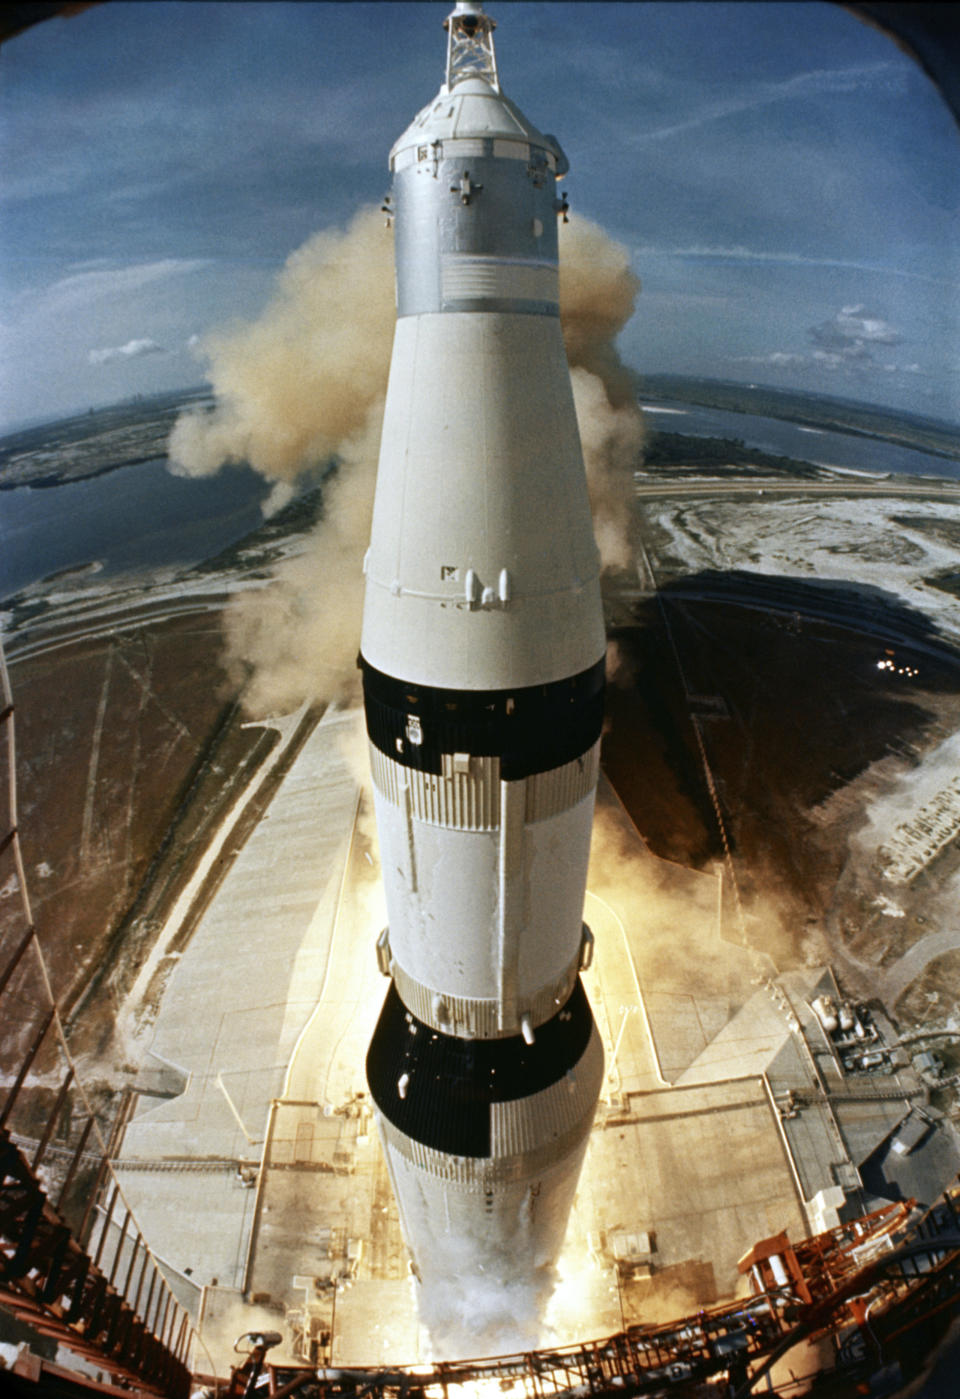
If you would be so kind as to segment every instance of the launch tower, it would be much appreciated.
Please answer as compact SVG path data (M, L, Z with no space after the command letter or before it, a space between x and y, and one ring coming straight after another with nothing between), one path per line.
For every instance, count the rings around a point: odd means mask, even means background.
M501 91L493 44L494 21L476 4L460 3L449 17L446 82L391 149L398 316L386 403L366 583L361 653L366 718L389 924L378 944L381 968L392 980L368 1054L367 1071L405 1238L424 1286L541 1277L560 1250L602 1078L603 1050L579 976L593 944L582 918L602 722L605 641L595 544L558 305L558 217L567 208L555 185L569 167L557 140L538 131Z

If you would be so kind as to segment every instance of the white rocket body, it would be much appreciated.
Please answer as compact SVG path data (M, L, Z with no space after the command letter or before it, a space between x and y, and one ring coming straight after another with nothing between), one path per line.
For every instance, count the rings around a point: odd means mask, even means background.
M384 421L366 584L361 657L374 792L389 924L379 943L382 969L393 979L368 1056L368 1077L407 1244L423 1282L512 1279L552 1264L561 1244L603 1076L603 1051L578 974L592 945L582 917L602 718L604 636L596 549L557 302L557 201L555 181L567 166L556 140L537 131L499 91L489 19L477 5L459 5L450 17L447 83L393 147L398 317Z

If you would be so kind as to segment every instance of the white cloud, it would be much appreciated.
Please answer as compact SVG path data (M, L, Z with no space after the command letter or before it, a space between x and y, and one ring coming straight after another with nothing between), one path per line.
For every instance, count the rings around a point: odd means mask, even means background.
M890 375L922 375L924 371L919 363L877 362L866 344L859 343L834 349L814 349L808 354L779 350L763 354L735 356L733 362L782 369L791 369L799 372L822 371L863 374L867 372L880 372Z
M103 299L114 297L127 297L154 283L190 273L208 265L206 260L169 258L154 262L118 267L97 268L73 273L28 296L32 302L30 309L31 313L61 316L82 310Z
M864 305L844 306L835 322L844 335L885 344L898 343L902 336L880 317L866 311Z
M744 355L732 357L734 362L740 363L784 368L809 369L817 357L798 353L783 351L775 351L769 353L757 355Z
M821 350L813 350L811 357L811 361L827 368L837 368L846 363L850 363L854 357L842 355L836 352Z
M900 344L903 337L891 324L861 304L845 306L829 320L809 328L809 336L816 347L814 358L838 358L846 360L873 360L873 347L881 345L888 346Z
M881 367L885 372L892 373L912 375L919 375L925 373L919 363L913 362L904 364L903 363L884 363Z
M789 352L777 351L761 358L761 362L777 365L802 365L806 363L806 359L805 355Z
M886 278L893 277L956 288L957 284L954 278L940 277L878 264L849 259L813 256L789 250L762 250L740 245L729 246L693 245L678 247L662 247L646 244L634 246L632 250L635 256L644 257L713 260L748 263L767 263L776 265L819 268L833 268L878 274Z
M838 69L820 69L798 74L783 81L762 82L707 104L682 121L634 134L633 139L636 143L667 138L707 124L784 100L809 97L819 98L832 93L845 93L879 85L889 91L902 89L906 78L897 64L883 62Z
M101 365L120 359L132 359L154 354L165 354L166 350L154 340L147 338L133 339L120 346L89 350L88 358L91 365Z

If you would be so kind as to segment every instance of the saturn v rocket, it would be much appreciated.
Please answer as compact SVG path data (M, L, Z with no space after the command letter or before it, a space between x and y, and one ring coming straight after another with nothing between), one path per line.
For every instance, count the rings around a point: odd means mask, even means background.
M404 1234L418 1277L435 1285L473 1271L489 1283L548 1268L560 1250L603 1076L603 1051L579 974L589 962L593 940L582 919L602 723L605 642L595 545L569 374L558 314L558 217L566 209L556 184L569 166L555 138L539 132L500 90L492 35L494 24L479 4L459 3L447 20L447 80L391 150L398 314L385 410L366 581L360 662L388 922L377 946L381 969L392 979L367 1057L367 1075Z

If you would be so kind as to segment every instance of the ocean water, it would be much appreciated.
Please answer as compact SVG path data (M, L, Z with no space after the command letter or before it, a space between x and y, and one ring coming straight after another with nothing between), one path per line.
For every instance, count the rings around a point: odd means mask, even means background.
M97 562L106 576L136 568L201 562L246 535L262 522L261 506L270 487L249 468L227 467L214 476L196 479L172 476L162 458L157 458L83 481L48 488L0 490L0 600L57 571ZM651 428L697 436L738 438L760 449L825 465L870 472L960 477L960 463L871 439L809 429L784 421L674 403L644 406Z
M649 427L654 430L696 436L741 439L749 446L774 454L783 455L824 466L882 474L891 473L915 476L937 476L960 480L960 461L928 454L875 439L804 427L788 421L671 402L642 405Z
M270 490L266 482L249 468L227 467L214 476L196 479L173 476L167 469L164 457L124 467L91 479L40 489L0 490L0 600L59 570L99 562L105 575L147 566L196 563L212 556L263 523L261 505Z

